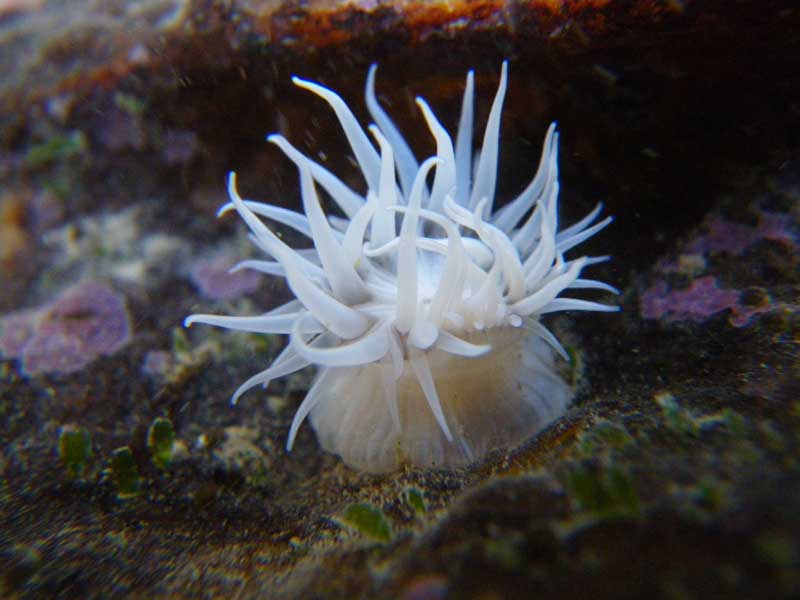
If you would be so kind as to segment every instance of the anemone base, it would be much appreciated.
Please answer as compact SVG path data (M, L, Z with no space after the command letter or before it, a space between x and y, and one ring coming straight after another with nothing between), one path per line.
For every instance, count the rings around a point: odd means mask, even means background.
M571 398L571 389L555 372L553 351L539 336L524 329L505 327L474 333L467 339L474 343L490 343L494 348L487 355L468 359L432 349L427 355L444 414L453 437L453 442L448 440L436 420L410 365L406 364L396 387L400 429L395 426L383 387L380 364L334 369L330 389L310 413L310 419L323 449L339 455L349 466L371 472L389 472L405 463L426 468L445 468L468 465L492 450L514 446L541 430L564 413Z

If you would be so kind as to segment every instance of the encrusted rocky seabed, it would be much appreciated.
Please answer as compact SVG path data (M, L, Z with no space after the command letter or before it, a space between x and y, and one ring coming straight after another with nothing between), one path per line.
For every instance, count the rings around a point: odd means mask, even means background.
M336 2L0 1L0 596L23 598L447 598L792 597L800 587L800 106L800 11L793 2L729 1ZM564 315L548 320L573 359L565 369L579 393L566 416L519 448L449 472L407 469L385 478L358 473L319 450L312 430L304 425L290 455L283 450L289 425L311 375L303 374L247 394L232 408L228 398L237 385L276 356L282 339L180 327L191 311L252 315L288 297L283 284L225 270L252 250L237 219L213 216L225 199L224 174L235 168L246 196L298 207L297 170L263 139L277 130L361 190L340 129L321 101L290 84L293 73L336 87L363 118L363 85L369 63L379 62L377 92L421 154L434 148L412 99L422 94L450 128L467 68L476 68L479 131L487 115L502 58L510 59L511 78L501 136L499 198L513 197L527 182L548 123L558 119L561 136L561 210L568 223L602 200L616 222L586 245L588 254L613 254L594 274L620 288L621 315Z

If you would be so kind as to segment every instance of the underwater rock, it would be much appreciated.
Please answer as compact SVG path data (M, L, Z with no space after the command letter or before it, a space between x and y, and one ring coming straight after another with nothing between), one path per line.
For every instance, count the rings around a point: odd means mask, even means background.
M14 313L0 317L0 350L6 358L20 358L22 370L29 374L61 372L68 373L79 370L99 356L110 355L124 347L131 340L131 326L124 296L118 294L101 282L85 281L74 285L61 293L54 301L36 309Z
M242 270L234 272L229 271L239 261L234 254L220 254L211 258L201 259L195 262L191 269L190 278L202 296L215 300L222 300L233 299L245 294L255 291L262 281L257 272L249 270Z
M746 325L752 316L770 309L768 305L756 307L745 307L740 302L741 292L720 287L715 277L707 276L695 280L687 290L670 290L666 281L659 281L643 293L641 298L642 304L641 314L646 319L664 319L668 321L678 321L683 320L702 321L714 314L729 309L733 312L732 323L736 326Z
M795 0L626 0L434 1L0 0L0 186L14 197L2 200L0 238L15 270L0 276L3 354L0 371L0 597L330 598L563 597L794 597L800 586L800 457L800 338L798 230L800 131L800 11ZM587 239L587 254L614 256L596 275L622 289L623 312L615 321L565 314L552 322L570 357L577 397L565 416L515 450L494 452L475 466L437 471L407 468L385 478L356 473L321 451L310 431L301 430L291 456L283 450L286 432L312 378L298 377L229 405L229 390L281 351L277 339L257 347L250 336L223 354L213 335L197 331L169 345L182 317L208 303L187 277L193 263L218 251L238 252L243 229L232 221L214 222L226 171L237 170L243 193L297 211L296 172L263 139L277 129L359 194L365 189L352 156L319 101L291 88L291 74L336 86L361 121L362 71L379 63L378 99L424 158L435 150L413 101L426 96L449 129L456 126L464 70L474 66L482 123L504 58L512 70L500 139L499 195L513 198L536 161L541 131L554 119L562 132L560 223L570 223L600 200L617 221L598 245ZM123 307L107 313L87 298L74 312L51 314L58 357L41 340L38 364L71 368L104 338L130 338L112 357L84 365L66 377L27 377L19 364L64 282L99 280ZM384 544L336 525L349 506L378 506L392 536ZM176 434L168 470L155 465L147 436L156 418L169 417ZM92 460L59 460L59 431L72 423L90 435ZM264 310L286 298L287 288L276 283L232 304L229 310ZM117 449L135 478L127 483L106 470ZM653 287L650 307L659 319L645 319L643 294ZM296 247L300 237L283 228L281 239Z

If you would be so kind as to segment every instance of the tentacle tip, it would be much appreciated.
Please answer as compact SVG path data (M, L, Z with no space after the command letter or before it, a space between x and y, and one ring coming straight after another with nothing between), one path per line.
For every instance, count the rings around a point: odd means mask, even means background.
M488 354L493 350L493 346L490 344L483 344L485 345L480 345L478 346L479 350L476 352L475 357L479 357L484 356Z
M293 84L304 89L311 91L318 94L320 90L324 90L327 89L323 86L310 80L304 79L298 76L292 76L292 80Z
M226 204L222 206L217 210L216 214L216 218L220 218L228 213L235 208L233 206L231 203L226 203Z
M186 317L183 322L183 328L187 328L191 327L195 320L194 316L192 315L187 317Z

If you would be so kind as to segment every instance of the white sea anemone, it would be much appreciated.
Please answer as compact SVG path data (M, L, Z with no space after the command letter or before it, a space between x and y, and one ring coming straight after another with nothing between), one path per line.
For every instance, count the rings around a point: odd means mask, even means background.
M239 197L234 172L228 178L229 203L221 208L220 215L234 208L249 226L252 241L274 260L245 260L237 266L285 278L296 299L260 316L191 315L184 324L202 323L249 332L289 335L289 344L268 368L245 381L233 395L234 403L246 390L313 365L318 368L315 381L296 412L288 434L287 450L291 449L300 425L308 415L322 446L356 468L374 472L387 472L404 463L437 468L468 464L493 449L513 445L534 434L564 413L572 392L554 370L554 351L567 358L558 340L539 322L542 315L564 310L615 311L617 307L558 295L566 289L588 288L617 293L611 285L579 277L583 268L608 257L565 259L565 253L609 224L610 217L596 223L601 204L577 223L558 231L558 185L556 124L549 126L536 176L519 196L496 211L494 205L501 112L507 85L507 66L505 62L478 155L473 156L472 132L474 75L468 73L455 145L424 99L415 100L436 142L436 154L419 164L393 122L377 101L374 88L375 66L370 69L366 85L366 104L375 123L368 128L378 145L374 146L341 97L321 85L295 77L293 83L322 97L334 109L366 181L366 195L358 194L320 164L303 155L281 135L268 136L298 167L304 214ZM312 240L313 248L291 249L259 217L290 227ZM324 215L315 186L324 189L346 218Z

